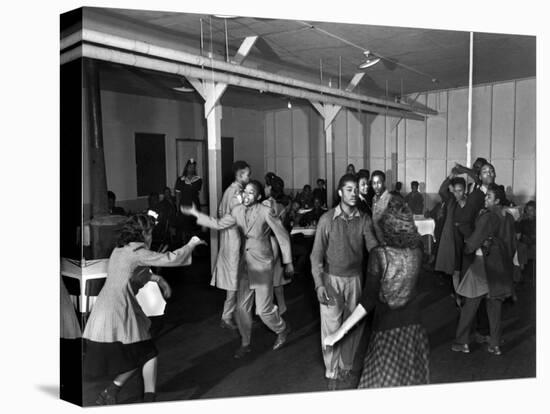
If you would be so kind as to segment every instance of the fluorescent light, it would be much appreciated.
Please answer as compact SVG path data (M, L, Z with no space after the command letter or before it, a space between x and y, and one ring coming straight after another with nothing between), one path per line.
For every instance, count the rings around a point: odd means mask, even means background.
M217 18L230 19L238 18L240 16L225 15L217 14L212 15Z
M186 93L190 92L194 92L194 89L190 87L181 86L183 87L179 87L171 88L174 90L180 92Z

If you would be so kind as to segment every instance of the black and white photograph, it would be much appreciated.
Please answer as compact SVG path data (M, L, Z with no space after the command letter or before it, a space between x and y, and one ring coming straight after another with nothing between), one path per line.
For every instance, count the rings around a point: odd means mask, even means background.
M542 120L541 26L496 26L479 17L473 25L446 23L455 6L431 11L446 17L437 24L368 14L369 4L350 5L346 15L308 12L309 5L292 12L215 5L118 2L61 7L46 16L58 23L58 43L48 50L57 79L58 105L49 104L59 130L41 137L52 144L51 168L56 168L53 234L35 243L51 244L48 294L40 295L60 330L33 336L33 352L40 352L40 340L52 343L58 358L57 384L37 386L36 392L55 398L64 408L111 406L129 409L191 409L196 401L223 409L257 397L255 411L265 405L278 412L323 408L323 401L333 400L329 410L380 409L393 400L405 407L407 396L417 393L415 403L446 411L521 406L520 388L540 394L543 273L542 224ZM40 324L35 306L30 327ZM40 170L28 177L38 184Z

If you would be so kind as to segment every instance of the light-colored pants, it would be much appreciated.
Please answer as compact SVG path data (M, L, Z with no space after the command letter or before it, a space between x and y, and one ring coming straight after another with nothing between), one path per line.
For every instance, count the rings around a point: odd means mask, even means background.
M279 314L281 315L285 313L287 309L287 308L284 295L284 286L282 285L273 288L276 301L277 305L279 309Z
M237 291L227 290L226 298L224 304L222 315L222 321L232 321L234 313L236 309L237 297Z
M330 334L334 333L351 314L357 305L361 296L361 276L351 277L342 277L326 274L323 277L325 287L328 295L331 299L329 305L320 304L321 328L321 343L323 343L324 338ZM353 366L354 358L363 331L364 323L361 322L333 347L328 347L323 350L323 357L326 369L324 374L328 378L337 378L340 370L351 370Z
M266 326L277 334L283 332L286 328L285 321L281 318L278 308L273 301L273 285L259 286L253 289L250 288L248 277L245 272L239 280L239 288L237 295L236 321L241 337L242 345L247 347L250 343L252 326L252 307L255 300L256 312Z

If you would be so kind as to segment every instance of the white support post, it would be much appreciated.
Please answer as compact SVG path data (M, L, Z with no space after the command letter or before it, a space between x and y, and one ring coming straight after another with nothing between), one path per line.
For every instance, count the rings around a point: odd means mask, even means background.
M206 117L207 123L208 164L209 213L212 217L217 215L217 210L218 202L221 198L221 130L222 108L220 104L216 103ZM218 249L218 232L215 230L210 230L211 266L215 266ZM208 101L214 96L216 85L212 82L205 82L205 88L209 98L205 104L205 113Z
M325 131L326 153L326 167L327 199L327 207L331 209L334 198L335 191L334 174L334 161L333 138L333 129L332 122L327 125L326 119L325 121Z

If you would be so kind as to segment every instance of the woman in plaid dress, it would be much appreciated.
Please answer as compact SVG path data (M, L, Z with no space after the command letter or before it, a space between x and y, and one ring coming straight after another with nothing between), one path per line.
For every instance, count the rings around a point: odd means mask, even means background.
M368 313L374 311L373 332L364 362L359 388L368 388L426 384L429 382L429 346L426 332L421 323L420 312L417 303L413 300L422 260L421 240L413 220L412 212L402 201L395 199L388 206L380 221L380 226L384 236L385 245L374 248L370 253L366 280L361 300L354 311L337 331L325 338L323 346L332 346L337 342Z

